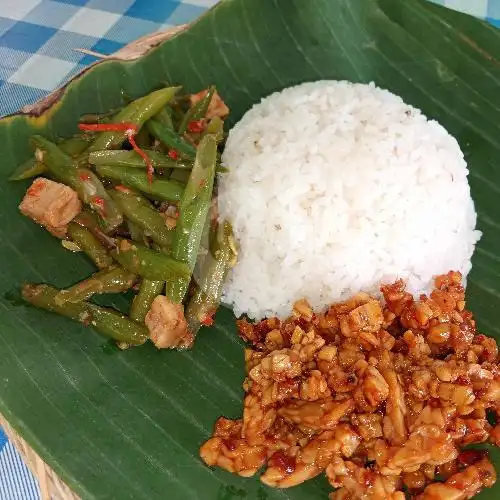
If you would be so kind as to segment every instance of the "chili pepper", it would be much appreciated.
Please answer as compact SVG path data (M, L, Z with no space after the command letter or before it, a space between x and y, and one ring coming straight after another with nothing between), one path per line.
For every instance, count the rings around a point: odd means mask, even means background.
M174 258L187 264L191 275L195 266L199 250L200 243L208 213L210 208L215 175L217 145L213 136L207 135L202 140L199 145L194 165L179 206L180 214L176 224L174 240L172 246L172 254ZM188 288L190 279L180 278L167 282L166 295L174 302L182 302Z
M170 247L174 232L165 225L165 220L149 201L137 193L131 192L126 192L114 190L110 190L109 194L125 215L125 217L137 225L158 244L163 247Z
M171 149L168 151L168 155L171 159L175 160L177 160L179 159L179 155L175 149Z
M99 175L108 179L112 179L119 182L124 185L150 195L154 198L167 201L177 201L181 198L183 190L182 184L170 180L162 179L156 179L150 182L146 173L137 168L101 165L95 169Z
M59 291L54 300L56 304L60 306L67 302L75 303L90 299L94 294L113 293L119 293L129 290L132 286L136 278L134 274L118 266L113 266L99 271L88 278L78 283L67 289Z
M68 235L78 246L95 264L100 269L106 268L113 264L113 260L109 254L106 248L91 231L75 222L71 222L68 226Z
M34 285L30 284L24 286L22 290L23 299L27 302L39 308L47 310L75 320L85 325L89 325L99 332L118 341L124 342L134 345L139 345L144 343L149 337L149 333L146 327L130 320L125 316L113 309L101 307L91 303L85 302L72 303L68 302L62 305L58 305L55 300L59 290L44 284L40 285Z
M188 131L192 133L200 133L204 131L205 127L205 125L204 120L195 120L197 121L192 121L188 123L187 128Z

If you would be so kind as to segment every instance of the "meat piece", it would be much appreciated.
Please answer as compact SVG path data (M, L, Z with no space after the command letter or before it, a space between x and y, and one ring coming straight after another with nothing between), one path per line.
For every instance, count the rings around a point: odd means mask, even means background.
M422 425L415 430L401 448L397 450L389 460L387 466L391 469L396 470L411 471L426 463L433 465L440 465L453 460L457 457L458 453L450 436L438 427L434 425Z
M215 91L210 102L206 115L208 119L215 117L225 118L229 113L229 109L222 99L219 94ZM208 90L203 90L199 92L190 96L191 105L193 105L205 98L207 94Z
M335 428L341 418L343 418L354 410L354 403L353 399L349 399L342 401L335 401L330 398L313 402L299 401L289 401L278 410L279 414L288 420L298 425L318 430L330 430Z
M268 463L268 467L261 477L261 481L269 486L283 488L295 486L320 474L328 465L334 456L340 454L346 457L350 457L358 447L360 441L360 437L351 426L344 424L339 424L335 430L322 433L310 441L300 449L291 448L288 454L281 451L274 453Z
M68 224L81 210L81 203L76 192L66 185L41 177L34 180L32 184L26 193L19 207L21 212L43 226L55 236L62 238L65 236Z
M368 332L378 332L380 329L384 320L383 312L379 301L375 300L370 300L370 301L352 310L349 314L349 326L352 332L357 332L361 331Z
M150 333L150 337L157 348L172 348L177 347L183 344L188 335L187 323L184 314L184 309L182 304L172 302L165 296L159 295L154 300L150 309L146 315L145 319L145 323Z
M426 487L422 495L418 496L418 500L466 500L473 497L485 487L490 487L495 483L496 477L496 473L494 468L488 458L484 458L472 465L471 465L464 470L453 475L444 483L434 483Z

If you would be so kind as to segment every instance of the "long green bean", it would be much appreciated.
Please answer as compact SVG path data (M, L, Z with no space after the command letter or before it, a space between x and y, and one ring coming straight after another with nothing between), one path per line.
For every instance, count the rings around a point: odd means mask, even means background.
M61 150L66 154L71 157L76 158L86 151L94 139L89 135L78 135L65 140L64 140L58 145Z
M115 166L145 168L146 166L143 158L134 151L120 150L102 150L89 153L89 163L93 165L100 166L104 165L109 166ZM171 168L180 169L192 169L192 162L171 159L168 155L153 150L143 149L144 153L148 156L151 161L154 168L157 169Z
M116 190L110 190L109 194L125 215L125 217L144 230L146 235L161 246L167 248L171 246L174 232L167 227L164 219L148 200L136 193Z
M118 266L114 266L99 271L88 278L78 283L67 289L60 291L54 300L58 305L62 305L67 302L72 302L72 303L84 301L96 294L111 293L118 293L126 291L130 289L134 283L136 276L132 273Z
M42 174L46 172L46 166L41 162L37 160L33 157L28 160L17 167L11 175L10 174L9 180L16 181L28 179Z
M186 311L186 318L190 332L195 336L202 324L208 325L211 323L213 315L220 305L223 289L223 285L227 274L235 262L236 256L232 228L229 222L226 221L218 226L212 247L201 268L199 276L194 276L194 280L196 284L194 293L189 301Z
M132 102L115 115L113 122L118 123L130 123L139 128L147 121L159 112L174 96L180 87L169 87L151 93ZM114 148L120 145L126 137L125 132L103 132L90 147L90 151L94 151Z
M144 278L156 281L166 281L180 278L189 280L191 270L187 264L174 259L164 253L157 252L148 248L141 244L121 238L117 240L117 247L111 253L113 257L126 269Z
M155 137L168 148L176 151L190 158L194 158L196 154L196 148L194 146L183 139L173 130L164 125L156 119L151 119L147 125L152 135Z
M161 294L165 285L165 281L155 281L144 278L141 283L138 294L134 297L129 314L131 319L140 323L144 322L145 317L150 308L155 297Z
M183 190L183 185L174 181L160 179L156 179L150 182L146 172L136 168L111 166L103 165L96 168L97 173L103 177L117 181L124 185L147 194L156 199L164 201L180 201Z
M62 305L58 305L55 300L59 290L47 285L30 285L23 286L22 295L25 301L39 308L47 310L75 320L85 325L89 325L96 330L106 336L127 344L138 345L142 344L148 339L149 335L147 328L144 326L132 321L117 311L109 308L102 307L86 302L72 303L68 302Z
M191 274L195 266L205 223L210 207L215 175L217 146L215 138L208 134L200 141L193 169L179 206L179 212L172 249L172 254L174 258L187 264ZM182 302L189 286L189 278L178 277L167 282L166 291L169 298L175 302Z
M87 228L75 222L71 222L68 226L68 235L78 246L95 264L100 270L108 267L114 263L106 248L96 236Z
M113 247L115 244L115 239L104 232L108 229L106 223L94 212L90 208L86 207L71 221L81 226L86 228L102 243L107 247Z

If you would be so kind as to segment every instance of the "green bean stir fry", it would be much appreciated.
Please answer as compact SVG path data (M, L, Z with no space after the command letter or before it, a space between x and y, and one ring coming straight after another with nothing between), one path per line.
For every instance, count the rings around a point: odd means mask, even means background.
M61 290L45 284L26 284L22 289L23 300L37 307L78 321L115 340L121 348L142 344L150 338L158 348L190 348L202 325L210 326L220 304L225 277L236 261L237 253L229 220L218 222L214 192L218 172L225 171L219 164L219 152L224 140L224 120L230 111L213 86L196 94L182 94L180 87L163 88L131 102L123 108L104 115L84 115L79 124L80 134L57 142L41 136L31 137L33 156L17 168L11 176L14 181L34 179L19 207L21 212L59 238L67 250L84 253L96 267L96 272L84 280ZM136 291L128 315L90 302L95 295L130 291Z

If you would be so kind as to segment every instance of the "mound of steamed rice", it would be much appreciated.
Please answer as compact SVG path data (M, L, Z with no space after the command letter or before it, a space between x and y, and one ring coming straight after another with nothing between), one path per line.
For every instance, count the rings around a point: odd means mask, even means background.
M219 176L219 217L231 220L240 248L239 261L227 281L223 298L239 316L243 313L254 319L272 316L286 317L296 299L305 297L316 310L361 291L378 294L380 284L403 277L410 292L417 295L432 290L432 277L456 269L466 277L471 267L471 257L481 232L475 230L476 214L467 179L468 169L457 141L436 121L429 120L417 109L404 103L400 97L374 86L333 81L320 81L289 88L269 96L253 107L230 132L222 159L229 172Z

